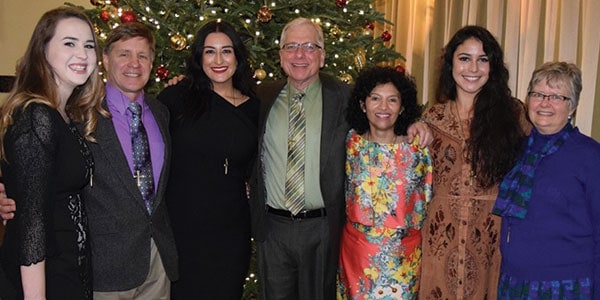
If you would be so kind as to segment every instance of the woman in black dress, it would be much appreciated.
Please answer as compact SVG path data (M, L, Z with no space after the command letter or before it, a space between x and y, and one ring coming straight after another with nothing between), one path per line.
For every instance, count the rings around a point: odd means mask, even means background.
M186 77L180 84L166 88L158 97L171 111L172 165L166 196L178 249L180 277L172 286L173 299L240 299L250 259L250 227L249 210L246 188L246 180L256 154L257 144L258 101L253 92L254 85L247 59L248 55L243 43L231 25L223 22L209 22L198 31L188 59Z
M0 260L16 294L16 299L91 299L91 274L87 232L87 223L81 191L87 184L91 184L94 164L85 140L93 141L92 134L96 126L96 112L108 115L100 106L103 89L97 70L97 44L92 24L80 9L62 7L47 12L42 17L35 28L26 53L17 66L15 84L0 112L0 153L2 172L7 196L14 199L19 208L12 221L7 224L5 239L0 252ZM81 135L74 123L85 124Z

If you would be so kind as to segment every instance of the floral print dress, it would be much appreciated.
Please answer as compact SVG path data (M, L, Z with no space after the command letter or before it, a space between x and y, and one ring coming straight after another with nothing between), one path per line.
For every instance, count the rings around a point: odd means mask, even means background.
M409 144L405 141L395 144L380 144L368 141L351 129L347 137L346 184L346 203L347 221L342 232L338 289L338 299L416 299L419 283L421 248L421 227L425 216L426 204L431 199L432 187L432 163L427 149L418 147L417 143Z

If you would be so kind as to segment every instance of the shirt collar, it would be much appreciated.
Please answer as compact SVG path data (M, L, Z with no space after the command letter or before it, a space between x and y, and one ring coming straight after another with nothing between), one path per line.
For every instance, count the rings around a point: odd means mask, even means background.
M110 109L112 113L116 112L123 115L126 115L128 111L127 108L131 101L111 83L107 82L105 86L106 92L106 98L107 104ZM148 107L144 100L144 91L141 91L135 101L141 105L143 111Z
M289 89L287 90L291 93L289 94L292 95L302 92L306 94L304 95L309 95L315 92L315 90L319 90L321 86L321 82L319 76L317 79L312 82L303 90L298 90L288 81L287 86Z

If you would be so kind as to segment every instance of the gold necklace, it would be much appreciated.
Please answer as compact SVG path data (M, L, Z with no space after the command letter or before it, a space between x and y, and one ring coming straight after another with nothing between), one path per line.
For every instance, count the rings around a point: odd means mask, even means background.
M224 90L219 90L222 92L217 92L217 91L213 89L214 92L231 104L236 107L238 106L238 99L241 103L242 98L243 100L243 96L240 91L240 94L236 93L236 90L233 86L229 94Z
M238 98L235 92L235 90L233 90L231 96L227 98L230 99L231 99L231 103L236 107L237 107L237 102Z
M223 98L229 102L235 107L237 107L237 97L235 91L235 90L233 87L231 96L227 97L226 96L222 96L222 98ZM224 170L224 175L226 175L227 176L229 172L229 164L228 155L229 150L227 150L225 154L224 162L223 166ZM231 148L231 144L229 147ZM229 100L231 99L232 101Z
M393 143L382 143L372 140L371 139L370 131L367 131L366 136L367 141L370 141L374 143L383 144L396 144L397 138L398 137L394 132L394 138L392 142Z
M458 109L458 105L456 101L453 101L454 107L456 111L456 118L458 119L459 131L459 136L465 144L467 143L465 131L464 131L462 123L463 123ZM477 176L475 172L472 168L472 166L468 166L470 167L469 176L469 186L472 186ZM470 129L470 122L471 124L470 118L466 118L465 120L469 126ZM468 156L469 155L465 156L465 160L468 164Z

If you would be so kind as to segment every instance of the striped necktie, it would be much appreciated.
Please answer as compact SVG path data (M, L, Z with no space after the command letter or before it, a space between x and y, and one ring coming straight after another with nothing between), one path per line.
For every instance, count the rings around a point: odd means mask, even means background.
M289 119L288 142L287 170L286 175L285 193L286 199L285 206L294 216L304 209L305 200L304 193L305 141L306 130L305 122L306 122L304 106L302 100L305 94L299 93L293 96L289 105Z

